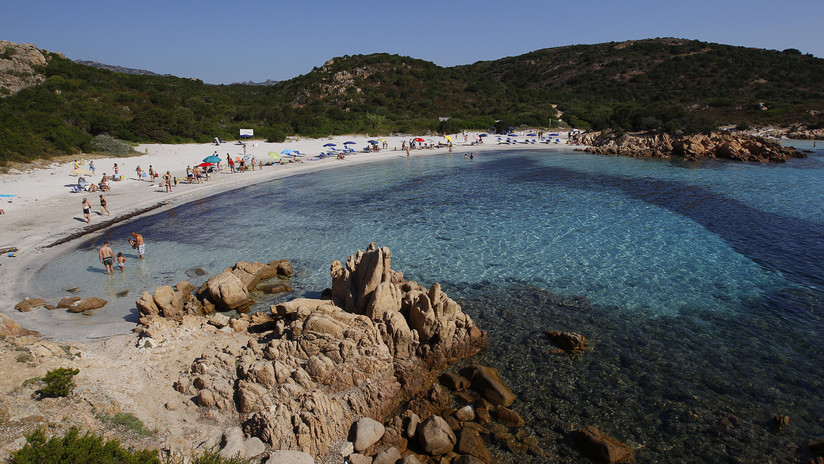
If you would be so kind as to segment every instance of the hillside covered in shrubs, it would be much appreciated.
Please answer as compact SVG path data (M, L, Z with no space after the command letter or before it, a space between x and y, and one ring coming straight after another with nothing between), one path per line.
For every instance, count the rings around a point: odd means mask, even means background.
M720 125L796 125L812 128L824 128L824 60L792 50L770 51L678 39L654 39L625 42L551 48L498 60L445 68L423 60L387 54L357 55L336 58L302 76L270 86L243 85L210 85L197 80L166 76L134 75L78 64L57 53L42 51L45 63L32 66L31 86L15 91L0 85L0 162L28 160L49 155L94 150L94 137L104 134L126 142L208 142L214 138L237 139L240 128L252 128L258 138L279 142L292 134L312 137L348 133L437 133L524 125L535 127L562 124L585 129L647 130L671 132L705 132ZM16 49L10 45L0 52L0 64L14 62ZM17 78L24 73L0 66L8 76Z

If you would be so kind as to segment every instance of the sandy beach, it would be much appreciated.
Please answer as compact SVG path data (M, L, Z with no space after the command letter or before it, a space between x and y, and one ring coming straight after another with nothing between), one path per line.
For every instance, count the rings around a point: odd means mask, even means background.
M225 165L226 154L235 158L244 154L244 146L233 140L219 144L188 144L178 145L148 144L135 147L142 154L128 157L110 158L79 154L41 168L11 169L0 177L0 201L2 232L0 236L0 249L13 247L17 249L12 257L10 251L0 255L0 311L35 331L43 322L14 310L14 305L25 297L38 297L29 292L28 282L34 273L69 246L76 237L88 238L101 233L111 224L120 223L223 192L274 179L321 170L407 157L400 145L416 136L384 137L389 148L367 153L361 151L373 137L361 135L310 139L295 139L276 144L252 140L245 142L246 153L265 163L272 161L268 152L280 153L288 149L299 151L303 162L269 166L253 171L232 174ZM149 166L161 173L168 171L179 179L186 179L186 166L194 166L216 152L223 160L220 173L211 173L211 180L192 184L180 183L168 194L161 183L137 179L136 168L147 171ZM101 192L71 192L71 186L77 183L78 177L70 174L74 166L74 157L85 169L92 160L96 169L93 176L85 176L89 181L99 182L104 174L113 175L116 162L124 180L110 183L111 191L104 193L111 215L102 215L98 197ZM455 155L492 149L509 149L537 147L546 145L499 145L494 137L488 137L483 145L472 145L478 133L469 133L467 143L453 135ZM337 148L344 148L349 140L356 153L347 153L343 161L334 157L318 158L319 154L328 150L327 144L335 144ZM411 157L448 154L448 147L412 150ZM80 205L85 197L91 205L91 222L87 225ZM447 143L444 137L426 136L427 141Z

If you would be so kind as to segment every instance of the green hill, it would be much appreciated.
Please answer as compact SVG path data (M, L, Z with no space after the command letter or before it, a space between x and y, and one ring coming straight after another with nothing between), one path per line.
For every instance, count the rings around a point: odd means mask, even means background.
M93 136L105 133L130 142L209 142L215 137L235 139L240 128L253 128L257 137L281 141L288 135L318 136L347 133L440 132L526 125L537 127L557 124L559 114L564 123L580 128L701 132L722 124L824 127L824 60L792 50L779 52L676 39L653 39L627 42L571 46L540 50L515 57L448 68L418 59L386 54L338 57L302 76L270 86L242 85L208 85L198 80L164 76L132 75L75 63L58 54L43 52L48 63L33 67L37 84L12 92L0 75L0 100L0 162L91 150ZM13 46L0 51L0 60L16 59Z

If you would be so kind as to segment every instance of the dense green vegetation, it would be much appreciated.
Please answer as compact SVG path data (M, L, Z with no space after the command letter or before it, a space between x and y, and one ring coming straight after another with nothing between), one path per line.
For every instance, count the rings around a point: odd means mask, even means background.
M249 464L250 459L220 457L216 451L210 450L186 459L181 456L173 456L163 460L159 458L157 451L127 449L116 439L106 439L98 435L87 433L81 436L78 428L72 426L63 437L55 436L47 438L44 429L38 428L25 435L27 442L21 449L12 453L11 464L178 464L188 462L195 464Z
M87 433L81 436L78 428L72 428L62 437L51 437L47 439L44 431L39 428L26 436L27 442L25 446L12 454L11 462L17 464L162 464L155 451L136 451L124 449L118 440L106 440L99 436Z
M62 367L47 372L46 376L42 380L46 385L37 392L44 397L64 397L69 395L75 386L73 377L79 373L79 369L67 368Z
M197 80L163 76L130 75L78 64L53 54L44 68L45 82L0 100L0 162L31 159L52 154L94 151L93 137L105 134L127 142L207 142L215 138L236 139L240 128L253 128L257 138L281 142L287 135L318 136L349 133L371 134L441 132L525 125L535 127L557 126L559 115L564 124L582 128L703 132L722 124L824 127L824 60L792 50L779 52L674 39L655 39L630 42L572 46L541 50L519 56L449 68L407 57L384 54L339 57L302 76L270 86L236 85L209 85Z

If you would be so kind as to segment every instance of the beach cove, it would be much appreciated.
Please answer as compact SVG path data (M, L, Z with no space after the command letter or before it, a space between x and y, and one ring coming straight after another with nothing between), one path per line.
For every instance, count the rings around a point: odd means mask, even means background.
M42 282L57 282L74 267L86 282L106 281L88 268L96 265L93 241L107 237L123 242L130 227L139 226L150 244L146 257L159 267L147 269L148 281L174 284L191 266L202 265L211 273L240 260L288 258L296 266L296 291L311 297L328 285L328 263L373 240L393 249L393 258L409 277L422 282L439 282L490 335L489 349L479 357L502 372L523 403L518 410L546 447L567 462L586 462L564 443L570 427L593 422L636 449L638 462L666 461L788 459L797 454L796 445L822 432L819 407L822 386L815 376L820 367L821 287L821 198L806 192L820 191L821 154L775 166L720 162L688 163L596 157L564 149L502 151L492 144L474 160L464 160L461 150L450 156L391 160L344 170L327 170L286 178L191 203L166 205L160 213L83 239L47 260L30 266ZM594 346L579 357L558 356L542 334L552 328L584 333ZM789 414L792 428L775 435L766 424L774 414ZM503 454L502 461L538 459ZM170 256L180 249L188 250L184 257ZM114 280L111 291L123 291Z

